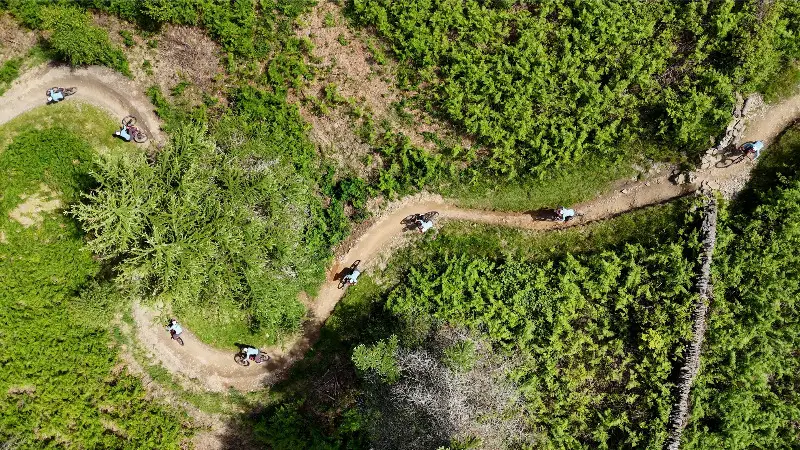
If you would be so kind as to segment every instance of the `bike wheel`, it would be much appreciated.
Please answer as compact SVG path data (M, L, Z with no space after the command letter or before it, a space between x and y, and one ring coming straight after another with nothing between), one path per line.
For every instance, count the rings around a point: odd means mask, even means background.
M427 213L424 216L427 221L429 221L433 219L439 215L440 214L436 211L431 211Z
M76 92L77 88L75 87L68 87L70 88L66 88L63 90L63 94L66 96L72 95Z
M258 355L259 361L259 363L264 363L270 360L271 358L270 356L265 353L261 353Z
M182 346L184 346L184 342L182 338L180 337L176 337L175 340Z
M148 138L146 134L141 131L137 130L138 131L134 132L132 137L134 141L138 143L142 143L146 142Z
M133 115L129 115L122 119L122 124L125 128L126 127L130 126L136 123L136 119Z
M249 366L249 361L240 354L236 354L234 357L235 362L240 365L243 366Z
M412 224L415 222L418 215L419 214L412 214L410 215L405 217L401 222L403 224L407 225Z
M340 280L337 287L339 289L343 289L347 283L343 280Z
M356 260L350 267L351 270L353 270L357 269L361 262L361 260Z

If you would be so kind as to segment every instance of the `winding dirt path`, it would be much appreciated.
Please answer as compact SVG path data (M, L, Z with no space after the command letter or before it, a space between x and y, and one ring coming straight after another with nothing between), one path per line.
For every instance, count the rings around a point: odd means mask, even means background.
M432 210L439 210L441 219L460 220L535 230L557 229L609 218L635 209L668 201L694 192L703 184L729 192L736 192L748 179L753 164L742 163L726 168L713 168L697 171L693 183L675 185L668 180L669 174L661 174L642 182L630 182L616 191L575 207L584 216L568 225L539 220L537 212L519 213L496 212L458 208L443 198L427 195L412 196L394 203L357 238L343 256L336 259L328 271L327 280L310 306L308 320L304 323L302 333L282 348L264 349L272 355L271 361L261 366L239 367L233 361L233 353L203 344L188 330L184 333L185 347L180 347L169 339L154 309L136 303L133 308L138 340L172 373L186 379L192 386L219 392L233 388L245 391L258 390L278 380L294 361L302 358L318 338L320 329L344 293L338 289L334 276L358 258L364 267L370 268L380 256L391 250L392 244L402 232L401 220L407 215ZM163 140L153 108L132 81L110 70L94 67L75 69L48 66L25 74L0 100L0 124L44 103L44 91L51 86L77 86L79 92L68 101L81 101L94 104L118 116L133 114L140 118L141 124L157 140ZM761 139L769 143L800 114L800 94L765 109L749 120L741 141Z
M77 92L64 101L76 101L88 103L103 109L121 120L124 116L133 115L137 117L137 126L141 128L156 142L163 142L164 137L160 129L158 118L154 112L152 106L140 87L135 82L108 68L93 66L82 68L73 68L62 65L49 64L40 66L24 73L0 99L0 124L4 124L19 115L46 104L46 90L52 87L77 87Z

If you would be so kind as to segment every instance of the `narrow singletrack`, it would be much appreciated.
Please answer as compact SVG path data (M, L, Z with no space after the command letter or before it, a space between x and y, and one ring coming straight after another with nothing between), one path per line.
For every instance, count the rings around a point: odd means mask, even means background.
M121 120L124 116L133 115L138 119L137 125L156 142L163 142L163 137L159 125L159 121L149 101L134 82L119 73L107 68L96 66L77 68L61 65L50 64L40 66L24 73L0 99L0 124L4 124L17 116L46 104L46 90L52 87L77 87L77 92L63 101L88 103L101 108Z
M327 278L309 309L309 316L297 337L281 347L265 349L273 358L261 366L240 367L233 362L234 353L209 346L201 342L188 330L184 332L185 346L181 347L171 340L153 309L137 303L133 306L137 337L144 347L173 374L186 378L204 389L220 392L233 388L245 391L260 389L277 381L294 362L302 358L316 341L322 326L344 294L333 278L356 259L362 259L362 266L370 267L378 257L390 249L390 244L403 230L402 219L410 214L435 210L440 212L439 219L459 220L533 230L554 230L610 218L642 207L661 203L693 193L706 183L715 188L735 184L734 192L747 180L753 164L743 163L727 167L698 170L692 183L677 185L670 182L668 173L643 182L631 182L623 188L574 207L584 216L567 224L540 220L539 212L510 213L459 208L441 197L426 195L413 196L394 203L354 241L344 256L337 258L327 272ZM127 79L116 73L96 67L74 70L61 67L49 67L32 76L28 74L0 98L0 124L39 105L44 105L44 90L55 85L78 86L78 93L67 100L91 103L119 116L134 114L141 118L145 129L160 139L158 120L147 101ZM762 140L768 144L800 114L800 94L768 108L761 114L750 119L741 141Z

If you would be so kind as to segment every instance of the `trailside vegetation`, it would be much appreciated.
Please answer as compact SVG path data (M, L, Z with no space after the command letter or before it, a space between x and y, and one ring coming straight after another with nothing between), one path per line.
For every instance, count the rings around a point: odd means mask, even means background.
M731 214L724 219L719 234L713 274L714 291L699 374L694 384L689 425L684 432L683 449L797 448L800 442L797 426L800 419L800 323L798 300L800 296L800 257L797 252L800 238L800 130L795 128L786 133L759 164L749 188L733 203Z
M121 49L111 43L107 31L92 24L91 16L81 9L73 6L72 2L57 2L47 5L31 0L9 0L7 7L22 23L31 28L43 31L44 44L54 52L54 56L74 65L105 65L130 76L128 63Z
M386 306L404 322L414 334L426 335L433 324L429 317L451 326L465 327L487 337L499 352L509 352L520 360L509 376L521 389L529 428L536 430L534 439L540 448L660 448L664 443L671 402L673 362L680 356L691 330L690 321L694 296L692 289L696 269L697 239L692 218L686 231L678 240L651 248L629 244L614 252L609 251L536 263L513 259L477 258L452 250L416 263L407 270L404 282L389 293Z
M432 0L354 0L348 4L354 18L383 36L401 63L400 83L417 94L419 104L454 121L477 138L490 152L483 162L490 171L512 177L530 172L538 175L591 156L612 160L622 157L630 143L637 139L666 146L670 151L660 157L677 157L702 149L728 122L736 91L747 93L758 90L780 73L791 59L800 57L800 4L789 0L771 2L747 1L647 2L609 1L604 2L562 1L538 2L520 1Z
M243 310L252 329L264 331L274 338L297 329L306 310L296 297L302 288L312 289L321 280L329 244L319 226L320 205L307 180L291 164L294 158L276 144L282 139L250 140L237 123L222 122L217 140L199 126L187 125L175 130L169 144L157 154L151 166L142 154L104 156L95 175L99 188L87 197L87 201L74 207L73 212L90 235L89 248L105 259L118 261L117 269L123 278L137 286L147 295L162 294L174 301L177 307L187 310L200 306L236 304ZM287 133L274 128L273 133Z
M93 186L91 172L94 153L89 144L62 126L43 126L37 122L13 129L7 125L1 131L4 138L12 137L0 149L0 259L0 324L0 441L9 448L38 450L45 448L181 448L191 432L185 415L150 398L137 377L131 375L117 356L118 350L111 344L114 314L125 302L112 286L92 281L101 269L83 243L83 234L77 222L62 214L62 208L80 199L80 193ZM14 211L24 214L19 204L59 199L63 206L54 212L27 210L28 218L41 221L25 227L9 215Z

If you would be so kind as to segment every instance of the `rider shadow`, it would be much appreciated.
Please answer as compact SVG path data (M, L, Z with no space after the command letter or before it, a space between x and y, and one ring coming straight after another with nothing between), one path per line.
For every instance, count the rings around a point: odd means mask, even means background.
M553 209L549 208L540 208L542 209L534 210L527 211L524 213L530 215L533 220L540 221L552 221L557 219L556 213Z
M352 267L346 267L334 275L333 280L335 281L339 281L343 280L344 277L351 274L354 270L355 269L351 266Z

